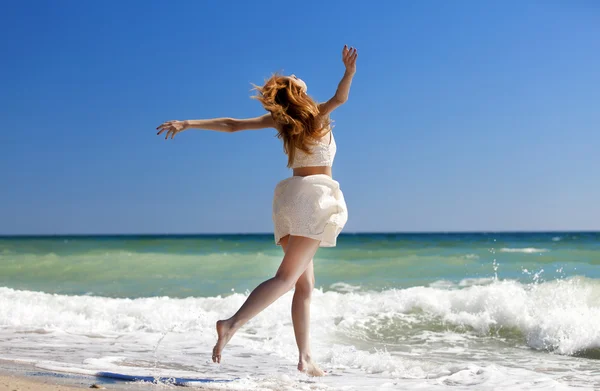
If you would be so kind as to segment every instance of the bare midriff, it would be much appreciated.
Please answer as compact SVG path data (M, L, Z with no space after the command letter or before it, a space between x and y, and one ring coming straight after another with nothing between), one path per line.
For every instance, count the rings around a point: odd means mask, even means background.
M293 169L293 175L295 176L299 176L303 177L312 175L316 175L323 174L332 177L332 171L331 167L327 166L317 166L313 167L302 167Z

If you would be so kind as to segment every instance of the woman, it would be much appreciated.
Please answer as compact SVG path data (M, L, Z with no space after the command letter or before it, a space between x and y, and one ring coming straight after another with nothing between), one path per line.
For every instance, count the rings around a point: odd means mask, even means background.
M319 247L335 247L337 237L347 220L347 208L337 181L333 180L331 168L336 150L328 114L347 101L352 80L356 70L357 50L351 47L343 46L342 57L346 70L334 96L325 103L317 104L307 94L307 85L295 76L273 76L261 87L255 87L259 94L255 96L269 113L259 117L248 119L221 118L202 120L174 121L165 122L158 127L158 135L166 131L166 139L188 129L197 128L231 133L244 130L270 128L276 128L288 158L288 167L293 169L293 176L282 181L276 186L273 203L273 217L276 244L281 245L285 255L274 277L257 286L241 307L231 318L218 321L216 325L218 340L213 350L212 361L220 363L222 350L238 329L289 290L295 287L292 305L292 317L295 336L299 352L299 370L313 376L321 376L325 373L312 361L309 340L310 301L314 283L313 257Z

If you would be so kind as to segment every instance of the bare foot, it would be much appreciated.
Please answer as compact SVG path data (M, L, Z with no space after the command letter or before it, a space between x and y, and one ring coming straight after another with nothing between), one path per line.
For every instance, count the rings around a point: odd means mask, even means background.
M311 358L307 358L305 359L300 359L300 360L298 364L298 370L307 374L307 375L316 377L319 376L324 376L325 372L317 366L317 364L313 362Z
M221 363L221 353L223 349L231 338L235 332L231 328L230 323L226 320L219 320L216 324L216 328L218 336L218 340L216 344L213 349L212 357L212 361L216 363Z

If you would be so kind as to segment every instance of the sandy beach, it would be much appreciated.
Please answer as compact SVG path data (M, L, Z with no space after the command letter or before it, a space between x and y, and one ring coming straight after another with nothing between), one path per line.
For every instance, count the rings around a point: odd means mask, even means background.
M50 376L46 377L33 377L11 374L0 374L0 391L68 391L96 389L113 390L152 390L157 389L155 385L126 383L108 384L101 384L90 381L89 384L72 385L62 384L63 379L55 378ZM216 390L213 388L206 388L202 387L197 389L207 391ZM170 388L175 388L175 387L163 385L159 389Z
M107 384L95 383L91 380L85 384L64 384L64 379L48 376L34 377L12 374L0 374L0 391L68 391L96 389L115 390L152 390L157 388L153 385L126 383ZM163 385L160 389L175 387ZM196 388L209 391L213 388Z
M146 383L116 382L91 376L63 373L39 370L35 366L28 364L14 362L0 359L0 391L68 391L97 389L112 390L131 390L135 391L144 390L154 390L158 387L161 389L170 389L175 387L164 384L158 386ZM200 387L195 388L210 391L216 389L211 387Z
M0 375L0 391L69 391L86 389L90 389L91 383L88 387L80 386L69 386L55 383L57 382L53 379L45 378L27 378L22 376L12 375Z
M32 365L24 363L18 363L0 359L0 391L67 391L96 389L117 390L143 390L151 388L147 385L121 382L108 384L93 377L73 374L65 374L40 370Z
M69 391L87 389L93 389L92 385L97 384L100 388L95 389L126 389L126 384L103 384L93 377L77 375L63 374L40 370L33 365L25 363L21 363L0 359L0 391ZM137 389L142 389L140 384Z

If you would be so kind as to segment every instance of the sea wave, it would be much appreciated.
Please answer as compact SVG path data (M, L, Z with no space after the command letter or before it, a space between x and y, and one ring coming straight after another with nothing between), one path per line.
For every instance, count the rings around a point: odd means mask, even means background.
M434 329L441 323L454 326L460 332L474 332L481 336L492 335L502 329L512 330L532 348L553 351L568 355L600 347L600 281L581 277L534 284L524 284L514 281L468 280L453 286L439 284L429 287L416 287L375 292L358 292L314 291L313 319L330 332L346 334L350 337L385 343L389 337L401 336L407 324L419 325L418 330ZM0 288L0 326L29 330L60 331L73 333L96 334L127 332L187 332L211 330L219 317L232 313L243 303L247 295L237 293L224 297L194 298L177 299L166 297L123 299L88 296L70 296ZM274 323L289 315L289 307L280 304L253 321L254 334L268 336L268 330ZM391 326L390 318L397 323Z
M500 252L513 253L525 253L529 254L534 253L541 253L550 251L549 249L541 248L502 248L501 247Z
M517 347L524 344L533 349L560 353L556 355L525 355L533 367L549 365L544 357L573 355L593 358L600 348L600 281L581 277L574 277L566 280L528 284L507 280L467 280L457 283L445 281L427 286L379 291L353 291L350 285L338 284L338 291L314 290L311 311L311 329L315 358L330 372L343 374L348 389L379 389L385 385L395 386L400 378L405 389L421 389L423 384L448 386L482 384L499 386L511 368L496 365L473 366L460 358L477 354L482 362L493 362L498 344ZM91 296L73 296L0 288L0 351L10 352L9 358L27 360L42 368L80 373L103 371L137 372L160 376L186 376L206 373L212 376L247 378L249 383L235 383L248 389L270 389L268 384L277 384L277 389L299 389L301 384L279 360L283 359L293 367L297 355L289 312L293 294L289 292L245 325L226 348L227 368L217 372L208 358L215 339L214 322L234 313L245 300L248 294L234 293L228 296L175 298L159 297L128 299ZM517 389L539 375L532 369L513 374L511 389ZM504 360L509 354L522 361L523 349L509 349L503 352ZM313 389L328 389L336 384L337 378L333 377ZM553 379L547 379L548 388L557 384Z

